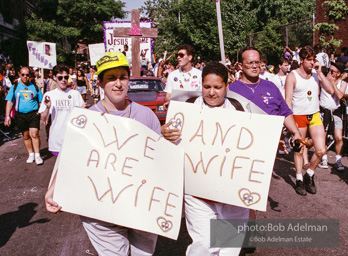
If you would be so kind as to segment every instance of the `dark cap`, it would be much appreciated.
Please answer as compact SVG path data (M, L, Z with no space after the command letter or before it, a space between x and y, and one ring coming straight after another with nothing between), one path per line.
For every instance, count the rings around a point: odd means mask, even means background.
M345 67L343 63L341 62L331 62L331 65L335 66L340 72L341 73L343 73L345 71Z

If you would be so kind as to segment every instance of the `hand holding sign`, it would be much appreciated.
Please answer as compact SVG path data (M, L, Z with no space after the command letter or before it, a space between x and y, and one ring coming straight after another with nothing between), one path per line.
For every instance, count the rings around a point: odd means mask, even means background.
M171 121L161 126L161 132L165 139L173 143L174 143L181 138L181 130L177 128L172 128L173 126L173 121Z

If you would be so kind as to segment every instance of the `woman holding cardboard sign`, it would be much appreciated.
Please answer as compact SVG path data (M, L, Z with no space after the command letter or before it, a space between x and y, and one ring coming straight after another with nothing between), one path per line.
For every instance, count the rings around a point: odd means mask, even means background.
M105 90L105 98L90 108L91 110L134 119L142 123L160 135L160 124L155 114L148 108L126 99L130 74L129 63L123 54L119 52L108 52L96 63L98 71L94 74L98 75L100 86ZM91 242L99 255L153 255L155 248L157 239L157 235L142 231L124 227L81 216L82 223L89 237ZM60 211L61 207L53 199L56 178L54 178L51 185L48 190L45 197L46 208L48 212L56 213Z
M185 195L185 209L186 225L189 233L193 241L191 245L187 248L186 255L191 256L195 255L199 256L204 255L239 255L244 237L244 233L236 234L229 233L224 235L231 237L230 244L232 247L241 246L238 248L217 248L211 247L211 232L215 227L211 227L211 220L240 219L248 220L249 216L249 209L227 204L199 198L189 195ZM201 105L204 108L225 108L237 110L243 110L241 104L236 100L226 98L228 87L228 70L224 65L216 62L208 64L203 70L202 75L202 96L187 100L192 103ZM169 129L171 122L162 126L161 130L164 137L168 140L174 143L182 136L179 129ZM232 228L231 223L224 222L224 230ZM233 238L238 236L239 242L234 244Z

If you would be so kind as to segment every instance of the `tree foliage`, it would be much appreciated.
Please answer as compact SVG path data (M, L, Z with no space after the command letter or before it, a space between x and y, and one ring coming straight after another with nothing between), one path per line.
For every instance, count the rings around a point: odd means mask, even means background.
M325 47L331 46L340 47L342 40L335 39L334 36L335 32L339 30L339 26L335 24L339 22L345 20L348 14L348 8L344 0L333 0L329 1L325 1L322 6L327 9L324 16L328 18L328 22L317 23L314 28L314 31L317 30L319 31L319 42Z
M284 37L278 26L310 18L315 8L315 0L239 0L229 1L221 0L221 6L222 21L224 38L225 52L234 58L235 54L241 49L249 44L249 36L256 32L263 32L258 34L258 40L254 43L265 55L278 58L282 52L284 46ZM154 22L154 26L158 28L159 32L159 37L155 41L155 48L156 54L162 55L164 50L173 51L181 43L187 43L194 46L198 55L202 56L205 59L220 59L219 39L216 12L216 1L208 0L147 0L143 9L145 12ZM302 30L297 34L301 37Z
M78 43L88 44L95 43L99 43L103 41L103 21L110 21L113 17L118 18L123 18L126 13L122 10L124 3L120 1L108 0L91 0L87 1L83 0L52 0L47 2L43 2L39 7L39 12L26 19L24 25L21 29L25 31L25 37L27 40L40 41L47 41L56 43L57 47L57 62L65 62L71 53L71 49L75 49Z

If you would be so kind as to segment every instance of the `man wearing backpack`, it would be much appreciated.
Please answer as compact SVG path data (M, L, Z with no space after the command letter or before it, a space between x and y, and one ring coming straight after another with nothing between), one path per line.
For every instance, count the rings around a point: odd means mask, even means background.
M43 161L40 155L40 140L39 135L40 121L40 117L38 113L39 103L41 103L43 96L38 87L29 81L30 72L28 67L22 67L19 72L20 82L12 86L9 91L6 98L7 103L6 106L6 114L4 124L6 126L11 126L11 120L10 113L15 103L15 108L16 112L15 117L18 129L22 132L25 146L29 155L26 163L32 163L35 161L37 165L43 164Z

